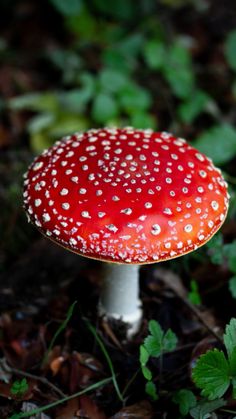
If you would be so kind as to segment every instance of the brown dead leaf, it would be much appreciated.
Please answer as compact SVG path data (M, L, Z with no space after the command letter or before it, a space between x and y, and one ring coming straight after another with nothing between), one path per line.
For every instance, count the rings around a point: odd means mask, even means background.
M155 416L153 416L153 411L150 403L149 402L145 400L127 407L125 407L122 409L116 414L109 419L151 419Z
M55 416L56 419L86 419L106 419L107 417L101 409L96 405L95 401L93 401L91 397L87 396L83 396L81 397L75 398L69 401L64 407L58 408L58 411Z

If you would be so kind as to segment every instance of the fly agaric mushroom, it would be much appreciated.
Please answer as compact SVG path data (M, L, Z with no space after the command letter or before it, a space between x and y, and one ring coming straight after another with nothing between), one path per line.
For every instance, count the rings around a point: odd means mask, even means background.
M130 327L130 336L138 330L142 314L138 288L138 265L158 262L178 257L194 250L206 243L222 225L226 216L229 198L226 184L219 169L215 168L211 160L191 146L183 138L177 138L166 132L158 133L147 130L137 130L129 127L124 129L95 129L65 137L46 151L34 161L25 177L24 188L24 206L29 217L39 230L53 241L78 254L107 262L100 300L100 312L109 318L122 319Z

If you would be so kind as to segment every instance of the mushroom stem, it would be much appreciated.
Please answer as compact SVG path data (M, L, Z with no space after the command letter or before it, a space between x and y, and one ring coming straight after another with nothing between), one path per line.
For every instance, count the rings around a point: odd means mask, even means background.
M104 272L103 283L100 300L100 309L99 307L100 314L111 319L121 319L128 327L127 337L131 337L138 331L142 316L141 302L139 298L139 266L137 265L114 264L110 263L104 267Z

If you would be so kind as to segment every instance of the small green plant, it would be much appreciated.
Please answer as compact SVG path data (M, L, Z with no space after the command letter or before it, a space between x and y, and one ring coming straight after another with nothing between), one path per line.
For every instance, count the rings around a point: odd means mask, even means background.
M23 380L18 380L14 381L10 390L10 391L13 395L17 397L21 397L25 395L27 392L29 387L26 378L21 379Z
M172 398L172 401L179 406L179 410L182 416L186 416L189 412L191 408L196 406L197 402L196 396L194 395L192 391L186 389L182 389L180 390L175 392Z
M224 344L226 349L227 357L222 350L216 349L210 350L199 357L193 370L192 377L195 384L201 391L202 396L206 397L210 400L214 400L222 397L232 384L233 390L232 398L236 398L236 319L233 318L226 327L224 337Z
M158 322L154 320L150 320L148 327L150 333L145 339L143 344L140 347L140 358L141 369L144 377L147 381L145 389L147 394L154 400L157 400L158 398L156 387L153 381L153 375L151 370L147 366L150 357L158 358L162 358L163 354L171 351L175 349L177 344L177 338L174 332L170 329L166 332L164 332Z

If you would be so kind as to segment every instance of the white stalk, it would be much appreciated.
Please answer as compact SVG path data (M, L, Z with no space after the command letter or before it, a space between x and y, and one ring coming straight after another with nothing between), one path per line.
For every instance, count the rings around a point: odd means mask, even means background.
M128 325L128 337L133 336L138 331L142 316L141 302L139 298L139 265L111 264L107 263L104 268L104 273L103 282L100 300L100 314L112 319L119 319Z

